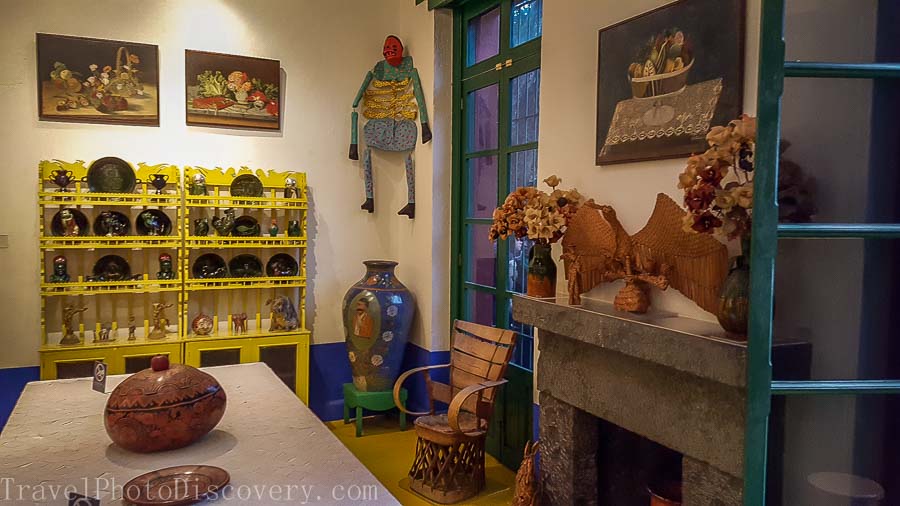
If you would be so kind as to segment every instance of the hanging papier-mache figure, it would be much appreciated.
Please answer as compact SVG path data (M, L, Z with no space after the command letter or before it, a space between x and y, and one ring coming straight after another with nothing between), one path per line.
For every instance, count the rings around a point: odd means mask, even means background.
M405 164L408 194L408 204L397 213L412 219L415 214L415 178L412 154L418 135L415 119L419 116L422 126L422 144L429 142L432 137L419 75L410 56L403 56L403 45L398 37L391 35L386 38L383 47L384 60L378 62L372 70L368 72L353 102L351 132L350 159L358 161L358 113L356 109L363 100L363 116L368 120L363 129L365 142L364 165L366 200L360 207L370 213L374 212L374 196L371 153L372 149L397 152L406 152Z

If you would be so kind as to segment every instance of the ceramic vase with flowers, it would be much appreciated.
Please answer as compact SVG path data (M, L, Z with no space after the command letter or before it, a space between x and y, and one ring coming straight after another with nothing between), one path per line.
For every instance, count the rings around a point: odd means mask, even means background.
M521 187L509 194L501 207L495 209L489 236L491 240L506 239L511 236L521 239L527 238L533 241L533 246L529 254L529 259L526 294L533 297L547 298L556 296L557 267L551 255L551 245L561 239L569 223L584 200L575 188L567 191L556 189L562 180L554 175L543 180L551 189L550 194L535 187Z
M744 115L725 126L715 126L707 135L709 148L706 152L691 157L684 172L679 175L678 187L684 190L684 204L688 212L685 217L684 228L689 231L712 234L722 233L728 241L740 241L740 253L733 258L731 269L721 288L719 309L716 315L723 328L734 338L746 339L748 320L750 267L749 262L749 253L753 203L753 182L756 133L756 118Z

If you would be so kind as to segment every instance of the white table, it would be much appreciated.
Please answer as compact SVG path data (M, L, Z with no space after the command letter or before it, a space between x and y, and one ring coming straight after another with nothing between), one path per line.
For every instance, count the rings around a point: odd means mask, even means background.
M231 474L231 486L226 495L215 502L233 504L400 504L312 412L283 383L265 364L257 363L203 369L216 377L226 391L228 402L224 417L213 431L191 446L177 450L152 454L131 453L114 445L105 432L102 417L107 396L92 390L90 378L28 383L0 438L0 504L66 504L64 486L101 499L101 504L123 504L121 487L130 479L145 472L176 465L205 464L221 467ZM111 390L127 376L110 376L106 391Z

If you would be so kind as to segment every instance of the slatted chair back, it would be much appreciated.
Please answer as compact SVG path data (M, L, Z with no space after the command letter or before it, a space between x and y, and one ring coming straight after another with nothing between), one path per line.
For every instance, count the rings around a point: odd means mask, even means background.
M451 341L451 357L450 384L431 381L432 395L433 399L448 404L459 391L469 386L489 381L497 381L503 379L516 341L516 335L514 331L495 328L456 319L453 326ZM495 387L485 391L481 397L473 395L463 404L462 409L483 418L489 418L496 393Z

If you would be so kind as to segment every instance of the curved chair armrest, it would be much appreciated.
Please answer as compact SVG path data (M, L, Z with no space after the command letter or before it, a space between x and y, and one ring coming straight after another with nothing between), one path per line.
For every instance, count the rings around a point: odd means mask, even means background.
M476 393L490 388L494 388L503 385L509 381L505 379L497 381L486 381L479 384L471 385L459 391L453 399L449 407L448 414L448 419L449 425L453 431L459 434L466 435L459 427L459 412L464 402L472 395Z
M423 416L433 414L430 412L412 412L407 410L400 400L400 393L402 386L406 379L414 374L431 370L443 368L449 368L451 364L446 364L425 366L412 369L400 375L395 383L393 390L393 397L396 407L402 412L412 416Z

